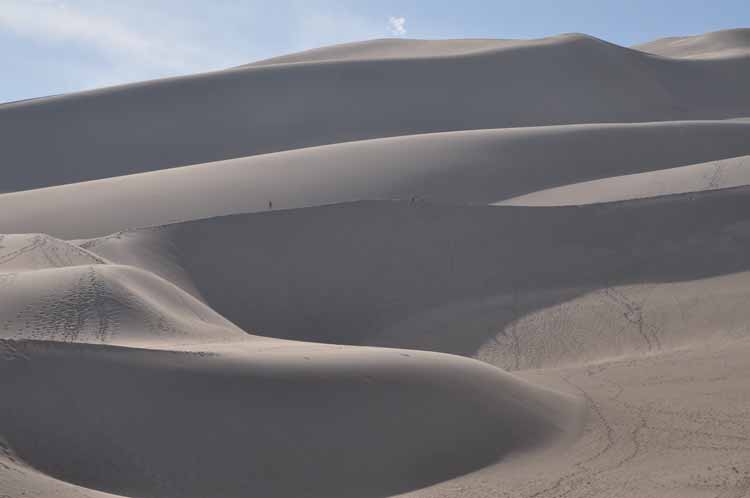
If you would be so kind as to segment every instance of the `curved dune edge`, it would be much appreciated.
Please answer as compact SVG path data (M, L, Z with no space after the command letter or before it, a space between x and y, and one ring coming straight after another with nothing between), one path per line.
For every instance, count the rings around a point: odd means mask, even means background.
M170 348L181 345L232 340L239 341L248 340L247 334L179 288L149 272L130 266L99 264L93 265L0 274L0 287L3 291L3 303L0 307L0 337L19 340L44 340L66 342L87 342L129 346Z
M281 339L439 351L477 358L509 370L567 365L632 354L655 353L695 343L744 337L744 308L736 306L744 297L743 283L750 268L744 259L750 240L743 215L750 201L747 188L579 207L542 208L438 205L421 202L368 201L294 210L228 216L127 232L81 243L89 250L118 263L118 247L153 247L155 238L170 249L170 266L181 268L206 303L242 328ZM725 307L714 302L717 295L724 296ZM146 269L160 275L160 265ZM688 310L702 310L694 320Z
M13 412L0 414L0 421L9 443L19 457L45 473L82 486L130 496L206 496L221 490L223 496L246 496L249 490L267 496L386 496L457 476L507 456L557 439L579 421L581 406L574 400L515 379L497 369L474 361L433 353L331 346L279 345L268 347L231 345L232 353L212 352L211 347L187 354L62 343L12 342L14 358L0 362L2 374L19 380L0 387L0 398L14 400ZM33 389L35 397L22 396Z
M744 496L750 488L749 358L750 192L741 158L749 155L750 65L747 30L732 30L626 48L578 34L523 41L378 41L319 49L227 70L0 105L5 171L0 199L0 234L0 265L0 496L49 498L288 497L434 498L480 496ZM604 202L542 207L491 205L528 194L571 196L569 189L581 189Z
M632 47L635 49L662 56L679 58L706 59L728 57L741 57L750 55L750 28L739 28L683 37L672 37L656 40Z
M495 203L495 205L516 206L567 206L624 201L725 189L750 185L750 156L738 157L667 169L600 179L548 189L516 197Z
M248 492L265 496L388 496L449 479L507 457L575 437L585 410L578 399L526 383L496 368L469 359L429 352L316 344L272 339L246 334L186 291L142 268L115 264L91 251L42 235L7 235L0 245L0 377L14 381L0 383L0 398L9 408L0 412L0 475L18 468L9 485L50 486L56 491L42 496L74 495L83 487L128 496L247 496ZM166 255L135 250L132 254L140 261L164 262ZM55 485L44 475L75 486Z
M3 159L13 166L4 177L3 191L17 191L322 145L389 137L451 131L591 123L622 123L747 117L750 113L750 58L686 60L662 58L576 34L518 43L515 47L476 55L378 60L359 59L349 61L262 65L121 86L0 106L0 136L4 136Z
M0 233L44 232L66 239L101 236L124 229L239 213L267 211L272 201L274 210L305 207L365 199L414 199L457 204L485 204L551 187L600 178L637 173L750 154L750 123L721 121L583 125L469 131L390 138L311 148L22 192L0 195Z
M607 46L624 51L628 49L589 35L578 33L567 33L538 39L471 39L425 40L398 38L379 39L328 46L263 60L240 66L244 68L284 64L307 64L311 63L398 59L449 58L459 56L470 56L491 55L498 52L519 49L550 46L568 43L577 43Z

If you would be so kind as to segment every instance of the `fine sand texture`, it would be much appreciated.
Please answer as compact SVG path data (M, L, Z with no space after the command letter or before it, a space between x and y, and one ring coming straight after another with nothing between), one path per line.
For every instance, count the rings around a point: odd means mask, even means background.
M256 65L197 75L142 83L0 105L0 130L5 168L2 191L9 192L292 149L358 140L436 132L584 123L602 123L734 118L750 116L750 67L745 56L696 59L665 58L578 34L570 34L526 42L490 42L467 51L467 42L436 42L392 41L385 47L379 42L327 50L352 55L338 60L312 56L309 62ZM401 50L408 56L399 58L384 56Z
M539 191L498 202L498 205L534 206L549 206L578 205L619 201L731 188L750 185L750 155L679 167L600 179L586 182L576 183Z
M575 125L439 133L354 142L263 155L0 195L0 233L41 232L64 238L99 237L125 228L142 227L230 214L269 211L269 201L276 210L369 199L423 201L456 204L489 204L536 191L592 180L653 171L750 154L750 121L680 121L652 123ZM668 193L694 188L677 181Z
M737 29L623 47L577 33L532 40L377 40L321 48L204 74L0 105L0 420L0 498L396 498L657 498L739 498L750 495L750 96L750 31Z

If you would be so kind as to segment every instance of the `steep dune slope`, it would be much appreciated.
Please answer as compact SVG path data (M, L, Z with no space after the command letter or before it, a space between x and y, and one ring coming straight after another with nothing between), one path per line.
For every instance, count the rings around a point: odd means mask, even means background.
M516 195L587 180L667 168L750 153L750 123L711 121L596 125L581 125L472 131L390 138L306 149L18 193L0 195L0 232L36 231L66 238L99 236L124 229L229 214L268 210L269 200L277 210L364 199L424 199L435 202L486 204Z
M750 66L745 61L725 60L686 61L659 58L580 35L568 35L539 42L522 43L476 55L413 58L400 60L360 60L246 67L188 77L155 81L0 106L1 161L12 166L3 179L4 192L115 176L302 147L373 138L443 131L592 122L624 122L741 117L750 114Z
M246 334L210 309L173 285L149 273L128 266L96 265L5 274L0 274L0 287L3 291L3 303L0 309L0 338L102 343L132 346L172 347L176 345L247 339Z
M92 264L103 264L106 260L80 247L41 233L31 234L0 234L0 269L4 272L24 271L51 268Z
M45 236L4 236L0 272L0 376L15 381L1 383L0 436L5 454L0 455L0 482L23 483L30 478L32 490L41 476L18 464L22 461L47 475L73 484L131 496L205 496L220 490L223 496L247 496L248 489L266 496L352 496L388 496L470 471L512 453L549 443L575 428L581 410L573 399L535 387L478 362L432 353L326 346L264 339L246 334L183 291L149 272L130 266L115 266L77 247ZM47 497L75 493L77 488L59 485ZM160 351L131 348L144 345ZM130 347L93 346L104 343Z
M278 212L225 217L168 226L157 230L173 244L175 263L182 266L208 304L244 329L280 338L339 343L405 347L474 355L479 354L506 368L548 365L677 346L711 336L699 325L676 329L654 340L639 327L642 302L657 283L697 281L672 288L680 303L653 301L653 313L677 317L683 307L695 302L696 288L720 289L724 281L700 279L749 270L745 257L748 240L744 214L749 197L745 189L578 208L462 207L403 202L366 202ZM550 314L580 316L589 328L559 336L568 346L551 346L559 340L550 338L561 325L549 319ZM519 339L514 337L517 321L532 315L522 326L530 344L548 344L546 351L525 350L526 361L518 358ZM721 309L707 305L707 322L737 324L745 314L740 311L720 322ZM154 237L151 229L128 232L107 243L114 246L124 239L136 246L140 237ZM740 302L746 296L741 284L726 286L727 303ZM617 329L629 329L615 340L598 328L603 326L617 336ZM546 324L538 330L544 337L534 340L535 319ZM494 341L499 352L490 353L485 344ZM588 320L584 307L602 320ZM743 329L727 325L736 334ZM625 286L646 286L628 290Z
M0 303L0 498L199 498L206 497L445 498L742 497L750 491L750 399L746 393L750 375L750 220L750 45L747 30L731 30L625 48L577 33L535 40L379 40L314 49L222 71L0 105Z
M151 273L132 266L115 265L77 246L43 235L0 235L0 291L3 297L0 307L0 339L45 340L164 347L186 344L249 339L247 334L175 285Z
M693 36L664 38L632 47L639 50L668 57L691 58L750 57L750 28L738 28Z
M0 347L10 358L0 357L0 375L18 380L0 384L0 399L13 400L12 409L0 412L0 430L19 458L50 475L83 486L131 496L146 497L261 496L381 497L411 489L469 471L518 450L528 449L560 434L569 427L576 410L573 400L535 387L479 362L432 353L317 346L231 347L232 352L194 354L40 342L2 343Z
M202 303L190 275L171 259L184 248L163 237L167 229L142 235L137 245L125 234L81 243L86 249L43 235L4 235L0 242L0 377L12 380L0 384L0 491L46 497L105 496L88 490L144 497L262 496L383 497L410 490L469 472L506 457L552 446L576 434L585 409L575 398L535 386L478 361L430 352L324 345L264 338L244 332ZM195 293L196 297L148 270L153 269ZM130 264L118 265L91 251L97 251Z

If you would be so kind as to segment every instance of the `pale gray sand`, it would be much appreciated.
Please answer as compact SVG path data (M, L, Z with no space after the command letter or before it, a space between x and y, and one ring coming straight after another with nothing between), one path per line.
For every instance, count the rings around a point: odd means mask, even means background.
M582 181L657 170L750 153L750 123L718 121L679 122L558 126L457 132L391 138L311 148L23 192L0 195L0 232L42 232L65 238L102 236L119 230L236 213L267 211L269 202L278 210L365 199L410 199L457 204L488 204L521 194Z
M566 42L586 40L593 43L608 45L606 41L580 33L569 33L538 39L462 39L440 40L423 40L399 38L379 39L360 42L347 43L313 49L263 60L241 67L262 66L278 64L305 63L397 59L412 59L480 55L516 49L553 46Z
M554 439L567 429L577 408L574 399L541 389L483 363L436 353L328 346L240 343L216 352L209 346L188 353L74 344L6 341L0 342L0 374L16 381L0 384L0 399L12 401L12 410L0 411L0 421L8 445L18 457L48 475L82 486L130 496L248 496L248 492L264 496L386 496L468 472L513 452L524 452ZM25 479L0 465L1 481Z
M585 396L592 409L583 437L563 453L557 451L520 457L425 489L403 494L398 498L487 498L492 497L523 498L584 497L685 498L744 497L750 489L750 467L747 456L750 451L750 422L747 416L750 405L747 392L750 370L747 358L750 353L750 344L746 341L695 346L664 354L632 356L573 368L524 371L525 378Z
M617 176L563 186L531 193L495 203L499 205L534 206L579 205L627 200L721 189L745 186L750 185L750 155L679 167L621 176Z
M635 122L698 119L722 119L750 115L750 65L743 59L678 60L660 58L581 35L571 35L516 44L511 48L468 55L399 59L360 59L348 61L254 66L179 78L161 80L0 106L0 160L7 166L3 179L3 191L29 189L304 147L366 139L443 131L600 122ZM434 46L438 53L445 52L444 42Z
M349 43L318 48L259 61L240 67L263 66L279 64L325 62L361 60L404 59L444 57L472 55L479 55L483 53L512 48L531 44L526 40L465 39L453 40L422 40L398 38L391 38ZM560 37L553 37L549 42L553 43ZM544 43L544 40L533 40L538 43Z
M750 84L743 30L684 39L688 50L669 54L674 41L654 41L651 55L577 34L535 40L377 41L323 48L225 71L0 106L0 154L4 167L2 192L44 186L49 188L0 195L0 234L0 263L0 498L292 497L527 498L657 497L738 498L750 491L749 363L750 193L741 157L749 155ZM527 207L487 205L525 194L588 206Z
M12 410L0 414L5 444L21 460L54 477L93 488L140 496L205 496L220 487L224 496L243 496L248 488L267 496L288 496L309 493L322 496L350 496L356 489L359 496L379 496L417 487L471 470L514 451L531 448L575 428L576 401L529 385L480 363L432 353L327 346L253 339L177 288L148 272L129 266L114 266L58 241L49 240L43 245L33 236L5 236L0 261L0 285L6 298L0 307L3 338L0 342L0 373L16 381L0 385L0 399L12 401ZM165 352L63 344L69 342L134 346L187 351ZM6 479L24 482L28 469ZM281 482L281 474L294 473L295 481ZM10 463L0 468L0 475L12 470Z
M488 426L525 428L544 413L532 433L556 426L538 449L534 438L522 436L521 449L483 470L415 492L415 496L480 496L489 489L512 496L552 496L559 490L602 493L625 484L635 497L655 484L629 482L646 468L651 480L667 480L673 496L688 495L705 478L727 490L743 485L729 465L740 466L743 418L732 429L712 427L668 410L661 386L677 375L690 376L678 399L698 417L709 417L700 375L727 396L742 390L741 346L747 342L746 277L747 228L743 218L748 192L732 190L587 208L454 207L375 202L220 218L134 232L82 243L86 252L68 262L91 264L88 254L117 255L132 251L145 266L174 258L170 271L189 276L210 305L235 320L266 319L258 331L296 331L298 338L395 345L394 338L418 349L451 349L512 370L582 362L590 365L566 370L526 370L521 376L586 399L591 407L583 436L572 443L558 437L575 430L575 404L506 376L503 381L456 386L463 397L475 391L490 419L468 418L494 448L514 449L515 439L489 435ZM475 379L478 374L452 370L450 357L406 350L394 351L266 340L209 339L216 334L205 328L204 344L171 348L168 341L150 347L180 351L171 353L14 342L4 342L6 376L32 361L36 374L4 388L4 399L19 399L16 389L45 393L21 403L0 426L11 427L9 444L22 459L51 475L96 488L137 496L201 496L220 485L230 497L250 486L269 496L297 495L302 488L321 496L350 496L352 489L365 489L377 497L445 479L494 461L471 435L456 432L459 414L455 397L433 397L427 387L444 390L448 379ZM319 422L313 417L332 417L340 404L359 407L380 386L390 386L375 398L420 418L413 426L400 414L397 444L377 428L378 439L340 448L347 455L361 455L362 444L385 449L366 452L368 461L384 474L358 474L335 458L319 460L314 481L295 462L339 440L347 428ZM312 389L321 400L334 393L338 402L325 401L331 411L315 411L300 425L283 421L276 409L299 415L309 409L264 400L268 418L241 427L269 429L266 420L292 427L329 427L332 432L292 433L305 450L288 451L273 434L237 432L230 420L239 412L245 422L265 416L244 408L243 396L211 384L214 375L233 379L240 390L258 386L250 400L289 391L286 403L297 403L298 394ZM71 412L96 418L111 441L113 425L124 438L114 447L83 421L60 430L49 419L29 414L50 413L40 403L55 403L56 395L76 400ZM233 465L246 437L262 448L265 461L298 475L297 483L279 483L272 474L240 473ZM379 456L402 467L409 458L420 458L411 444L432 452L443 443L455 449L444 463L433 460L421 483L400 481ZM499 413L488 412L486 388L500 396L509 389L543 411L507 412L507 402L498 397ZM32 250L7 260L18 276L42 277L50 272ZM178 441L188 432L195 457L165 452L163 440L143 437L151 426L172 426L159 437ZM466 443L466 452L423 425L422 409L444 414L452 435ZM396 334L371 331L371 339L361 336L376 321L396 317L400 309L417 320ZM609 381L596 365L615 356L631 358L612 365L640 365ZM176 413L194 413L198 421L224 417L207 435L194 434L192 418L175 425ZM727 377L708 377L712 354L704 346L732 351L732 357L720 356ZM79 427L87 427L86 445L76 459L61 459L58 453L82 438ZM362 379L362 401L335 387L341 378ZM131 428L121 420L143 404L160 407ZM98 381L113 388L118 398L105 397L105 413L85 393L97 391L96 403L109 391L98 391ZM350 409L346 420L363 420L368 428L382 420L372 404L365 420ZM733 420L746 402L741 399L715 409ZM119 470L114 476L92 461L104 452ZM328 379L316 388L296 389L293 379ZM28 470L9 479L35 487L37 475ZM126 458L134 450L148 464L149 474ZM413 378L422 382L414 393L394 388ZM211 393L180 387L182 374ZM207 396L211 398L210 416L192 401ZM169 372L169 386L191 397L166 395L164 372ZM100 263L71 269L106 271L113 266ZM304 250L313 266L294 268ZM665 450L682 455L655 466ZM199 478L184 477L184 468L200 468ZM715 451L721 451L720 468L710 471ZM83 330L99 327L96 319L79 323ZM139 336L121 335L122 340L141 345ZM273 390L256 383L278 378ZM339 473L343 467L358 480L350 482ZM452 244L440 243L438 235L456 237ZM378 230L401 234L397 239L384 237ZM235 297L242 296L240 309L230 308ZM6 247L17 255L20 239ZM199 457L217 454L222 446L220 460ZM142 236L149 251L137 249ZM425 303L433 315L424 320ZM58 410L57 421L70 419ZM508 279L520 288L506 289ZM706 364L704 374L692 368Z
M750 28L739 28L691 36L666 38L635 46L633 48L646 52L668 57L702 59L733 57L750 57Z
M0 397L7 409L0 411L0 483L3 493L34 492L36 496L76 496L82 488L55 484L47 476L82 487L132 496L206 496L221 490L222 496L247 496L248 490L264 496L387 496L463 474L514 454L552 446L576 436L585 408L575 397L541 388L478 361L431 352L325 345L268 339L242 331L187 292L147 270L155 267L197 293L177 263L163 265L186 248L145 236L138 247L122 235L76 245L42 235L1 235L0 241L0 377L13 380L0 384ZM94 252L98 251L142 267L113 264Z
M696 295L723 296L727 308L708 302L698 316L731 335L743 334L741 307L746 272L750 267L744 258L750 241L744 215L748 201L747 189L579 208L468 207L402 202L364 202L296 210L223 217L125 233L83 244L89 250L118 262L117 248L123 244L132 250L143 240L147 247L154 247L154 237L160 237L174 259L170 267L180 265L207 304L244 329L285 339L412 348L478 356L509 369L549 366L630 353L652 352L683 345L718 332L689 317L688 311L704 306ZM161 265L146 269L161 275ZM514 337L515 329L522 330L525 337Z

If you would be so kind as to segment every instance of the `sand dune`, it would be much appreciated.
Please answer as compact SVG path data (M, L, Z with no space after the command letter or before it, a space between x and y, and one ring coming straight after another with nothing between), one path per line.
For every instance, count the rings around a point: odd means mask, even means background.
M91 252L102 246L108 255L121 242L135 248L140 238L164 237L171 248L172 266L181 266L210 306L242 328L278 338L346 344L403 347L476 356L500 336L513 343L512 331L521 317L530 317L532 327L540 327L533 320L552 307L554 313L580 314L590 327L583 338L568 333L562 338L571 344L561 351L523 352L534 359L508 361L515 350L503 342L504 356L496 361L505 368L562 364L646 350L676 347L696 340L695 332L687 329L663 338L663 345L637 332L640 297L618 299L622 286L636 286L635 295L652 292L656 283L687 282L673 294L686 303L696 288L720 289L722 280L701 280L749 270L744 257L748 240L744 220L748 191L742 189L578 208L469 207L402 202L364 202L305 209L223 217L124 233L99 245L88 242ZM597 316L610 309L615 314L594 324L580 308L586 306ZM602 326L617 334L623 326L636 331L612 341L602 332ZM554 333L560 323L538 329L541 334ZM663 311L675 317L682 305ZM654 305L657 313L669 303Z
M256 66L110 88L0 106L0 134L3 138L2 161L13 166L4 175L3 191L13 191L115 176L271 152L348 141L433 132L595 122L631 122L744 117L750 115L750 66L745 59L678 60L660 58L581 35L566 36L514 44L508 48L469 55L399 59L369 59ZM433 50L443 54L445 43L438 43Z
M176 345L218 341L231 339L244 340L247 335L204 305L169 283L148 273L129 266L96 265L34 271L0 275L0 284L5 294L3 305L0 309L0 337L11 339L26 339L100 343L147 347L172 347Z
M497 203L499 205L537 206L578 205L628 200L746 186L750 183L750 156L739 157L642 173L612 177L553 188L520 196Z
M443 40L424 40L397 38L371 40L363 42L354 42L318 48L258 61L241 67L264 66L278 64L305 63L362 60L407 59L433 58L489 54L509 50L536 47L554 46L562 43L585 40L597 44L616 46L597 38L580 33L569 33L545 38L524 40L514 39L465 39Z
M47 474L83 486L131 496L207 496L220 491L222 496L247 496L248 491L265 496L384 496L424 485L476 468L513 451L538 444L563 430L571 413L564 398L520 381L478 362L430 353L340 348L335 346L233 347L233 352L204 355L95 346L23 342L14 344L13 359L0 362L0 374L17 382L0 384L0 399L14 399L13 411L0 413L0 422L16 455Z
M222 71L0 105L0 155L5 165L0 203L0 328L0 498L342 497L399 498L560 497L738 497L750 491L750 397L750 310L750 221L750 92L747 30L731 30L625 48L578 33L530 40L379 40L320 48Z
M10 194L0 195L0 232L12 233L26 231L42 232L65 238L94 237L133 227L148 226L228 214L267 211L269 200L275 209L297 208L364 199L416 199L457 204L487 204L518 195L586 180L657 170L750 153L750 123L740 122L683 122L562 126L457 132L403 137L348 143L286 152Z
M406 59L444 57L474 55L530 44L531 41L519 40L473 39L440 40L400 39L380 39L361 42L355 42L318 48L259 61L240 67L264 66L276 64L304 63L361 60Z
M40 250L39 237L6 236L1 269L15 272L0 274L4 297L0 315L3 320L0 369L3 377L18 379L0 386L0 399L13 400L13 410L0 413L6 443L18 458L53 477L94 489L140 496L206 496L221 482L224 496L245 496L247 489L260 490L264 496L315 495L346 496L365 485L363 496L381 496L427 484L480 466L515 450L532 447L566 432L575 422L576 402L551 392L539 389L477 362L431 353L326 346L252 338L174 286L143 270L86 259L87 252L48 238ZM149 346L151 350L68 344L73 343ZM61 254L67 247L70 257L49 261L48 254ZM296 474L293 481L280 478L288 472ZM346 414L336 425L329 422Z
M673 37L661 39L633 47L638 50L668 57L687 58L695 58L746 57L750 56L750 28L741 28L708 33L694 36L682 37Z
M141 268L113 264L85 249L45 236L3 236L0 257L0 289L4 295L0 311L0 376L15 381L0 384L0 397L13 409L0 411L5 458L0 453L0 476L23 462L49 476L74 485L132 496L206 496L221 488L223 496L246 496L248 488L265 496L352 496L388 496L470 471L513 453L547 445L575 432L582 408L574 398L539 388L476 361L428 352L320 345L266 339L245 333L182 289ZM132 261L161 269L169 254L147 236L141 249L126 243ZM83 246L122 257L122 238L113 237Z
M102 343L132 346L159 346L247 339L248 335L183 290L154 274L133 266L115 265L77 246L43 235L0 235L0 288L3 293L3 302L0 308L0 339L7 339Z

